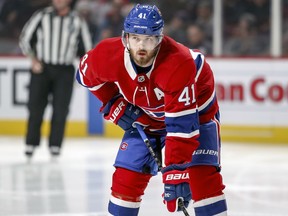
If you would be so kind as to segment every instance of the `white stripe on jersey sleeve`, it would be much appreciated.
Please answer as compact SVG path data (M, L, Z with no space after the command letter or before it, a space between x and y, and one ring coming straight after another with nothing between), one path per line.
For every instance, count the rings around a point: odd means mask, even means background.
M216 94L215 88L212 94L207 101L198 108L199 112L200 111L206 108L214 98L215 96L215 92Z
M79 75L80 80L77 79L80 84L85 87L86 87L91 91L96 91L102 87L106 82L100 84L92 87L88 87L85 83L84 81L84 77L80 71L77 71L77 75Z
M100 89L105 83L101 83L103 84L100 84L96 86L88 88L90 91L96 91Z
M167 136L172 137L177 137L186 138L190 138L195 136L199 134L199 130L196 130L190 133L181 133L177 132L179 133L175 132L177 133L169 132L167 134Z
M198 108L193 108L195 109L186 110L178 112L172 113L165 112L165 116L168 117L178 117L187 115L191 114L196 113L197 109Z

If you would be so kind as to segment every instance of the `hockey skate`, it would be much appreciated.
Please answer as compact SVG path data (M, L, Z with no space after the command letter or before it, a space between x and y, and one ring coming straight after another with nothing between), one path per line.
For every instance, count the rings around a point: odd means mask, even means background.
M52 157L58 157L60 154L60 149L61 151L60 147L56 146L50 146L49 149L50 153Z
M26 145L25 154L28 158L31 158L33 155L36 148L36 146L32 145Z

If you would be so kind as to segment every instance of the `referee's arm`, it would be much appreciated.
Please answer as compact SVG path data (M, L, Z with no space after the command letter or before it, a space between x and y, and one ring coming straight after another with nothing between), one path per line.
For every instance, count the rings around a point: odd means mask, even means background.
M37 38L36 31L41 21L43 16L43 12L42 11L38 11L33 14L33 15L24 26L20 35L19 41L19 45L24 55L28 56L32 58L36 55L35 52L34 46L35 46L37 42Z
M81 19L79 38L79 42L78 47L77 56L81 58L83 55L91 49L92 49L92 37L87 24L85 20L83 19Z

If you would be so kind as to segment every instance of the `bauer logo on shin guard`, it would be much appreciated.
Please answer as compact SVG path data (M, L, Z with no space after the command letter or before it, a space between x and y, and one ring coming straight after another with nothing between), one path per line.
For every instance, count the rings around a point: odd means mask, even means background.
M167 175L165 180L167 181L172 180L182 180L189 179L189 173L180 173L178 174L169 174Z

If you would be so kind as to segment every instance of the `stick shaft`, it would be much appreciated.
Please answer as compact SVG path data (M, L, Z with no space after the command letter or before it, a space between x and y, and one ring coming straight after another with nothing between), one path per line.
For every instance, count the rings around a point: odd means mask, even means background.
M185 216L190 216L190 215L185 207L182 199L179 199L178 202L178 204L180 208L183 212Z
M150 142L148 138L143 130L141 125L137 124L135 124L138 131L141 137L153 158L156 162L158 166L158 169L161 170L162 168L162 162L160 161L152 147Z

